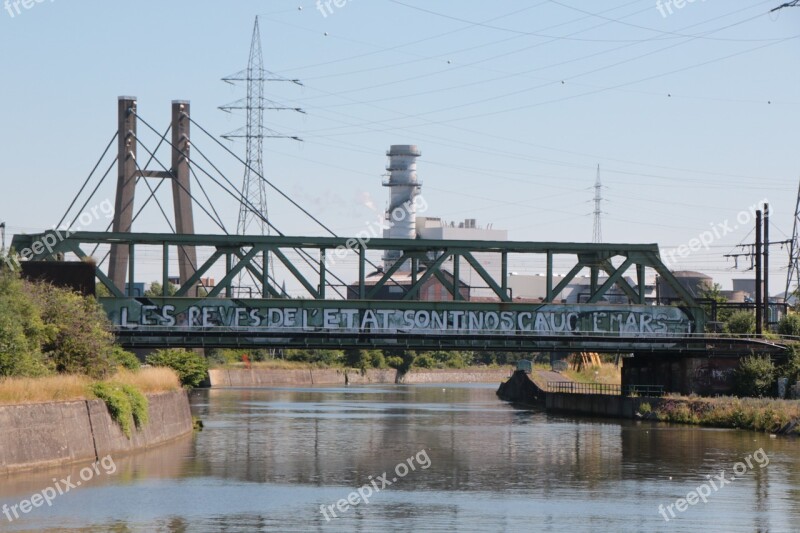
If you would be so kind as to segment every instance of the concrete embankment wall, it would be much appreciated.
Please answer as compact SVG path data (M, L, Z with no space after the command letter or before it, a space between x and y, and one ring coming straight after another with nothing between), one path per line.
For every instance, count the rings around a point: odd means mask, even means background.
M499 369L467 369L461 370L457 369L427 370L412 371L405 374L401 379L401 383L408 384L443 383L498 383L507 380L511 374L511 367Z
M566 412L591 416L618 418L634 418L642 403L649 403L653 409L661 402L660 398L632 397L626 397L610 395L590 394L576 394L556 393L548 392L545 401L547 410Z
M398 383L397 371L393 369L370 369L363 372L356 369L305 369L299 370L255 368L249 369L212 369L208 371L212 388L241 387L301 386L322 385L371 384ZM510 374L509 369L500 369L482 370L467 369L463 370L421 370L407 373L400 378L399 383L408 384L441 383L491 383L500 382L508 378Z
M108 455L120 455L161 444L192 432L193 424L187 394L184 390L149 395L149 423L140 430L134 430L130 439L125 436L117 423L113 421L104 402L100 400L87 400L4 406L0 406L0 474L35 468L65 464L80 461L90 462Z
M273 369L259 368L243 369L209 369L210 384L214 388L239 387L301 386L324 385L364 384L377 383L395 383L396 371L392 369L386 370L374 369L368 370L364 373L355 369Z

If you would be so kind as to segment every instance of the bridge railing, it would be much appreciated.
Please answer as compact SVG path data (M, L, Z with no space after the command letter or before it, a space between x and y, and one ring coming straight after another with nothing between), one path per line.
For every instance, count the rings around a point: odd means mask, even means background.
M593 383L559 382L547 382L548 392L572 394L597 395L630 396L663 397L664 393L664 387L655 385L621 385L615 384Z

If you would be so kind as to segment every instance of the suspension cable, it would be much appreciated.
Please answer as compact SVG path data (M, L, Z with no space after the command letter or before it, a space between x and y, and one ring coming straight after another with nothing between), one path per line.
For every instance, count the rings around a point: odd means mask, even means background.
M164 139L171 147L185 157L191 163L211 179L227 193L238 201L242 202L275 231L280 236L286 235L273 225L263 214L259 213L253 204L241 192L238 196L225 187L201 166L194 162L191 157L173 144L168 140ZM314 263L315 259L306 250L294 248L301 255L301 257L317 274L321 274L318 268ZM220 175L229 185L234 191L238 191L233 183L198 149L193 145L194 150L198 152ZM134 111L133 113L141 122L158 135L159 133L147 121ZM332 277L344 285L344 281L333 273L330 273ZM343 298L344 296L337 287L332 286L333 290Z
M61 227L64 221L67 217L70 211L86 187L102 161L104 159L113 143L116 139L118 135L118 131L115 131L111 139L100 157L78 192L75 196L56 227ZM83 209L80 210L82 213Z

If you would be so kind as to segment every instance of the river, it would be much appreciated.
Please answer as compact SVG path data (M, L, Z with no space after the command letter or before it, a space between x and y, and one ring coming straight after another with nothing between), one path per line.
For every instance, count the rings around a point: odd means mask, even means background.
M110 458L94 468L81 464L0 478L0 504L11 506L51 487L64 492L15 519L0 513L0 531L75 532L450 531L656 532L800 532L800 457L798 440L744 432L626 421L589 419L515 408L496 399L496 385L438 385L248 389L198 391L191 394L192 409L206 424L203 431L174 443L127 457ZM62 482L81 479L81 469L88 480L73 488Z

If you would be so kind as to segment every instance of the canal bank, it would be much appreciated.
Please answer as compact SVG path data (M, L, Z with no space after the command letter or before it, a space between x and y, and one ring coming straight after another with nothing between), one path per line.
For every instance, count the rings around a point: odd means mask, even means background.
M395 369L373 369L361 370L355 369L333 368L281 369L251 367L253 368L217 368L208 370L211 388L251 387L267 387L278 386L301 387L317 385L384 384L465 383L497 383L508 380L512 368L487 368L413 370L403 374Z
M560 387L556 392L538 384L524 371L518 370L497 389L497 396L502 400L518 404L543 405L548 412L555 412L598 417L669 422L720 428L741 429L784 435L800 435L800 401L788 400L724 397L709 398L676 396L656 397L640 394L612 394L608 392L594 393L603 389L611 390L613 386L591 386L596 384L575 384L575 392L566 392L561 390L569 387Z
M0 406L0 475L31 469L68 464L80 461L91 462L108 455L117 456L157 446L191 433L193 429L192 417L186 391L180 390L148 395L149 423L140 429L133 431L130 439L124 435L118 424L114 421L104 401L100 400L83 400Z

